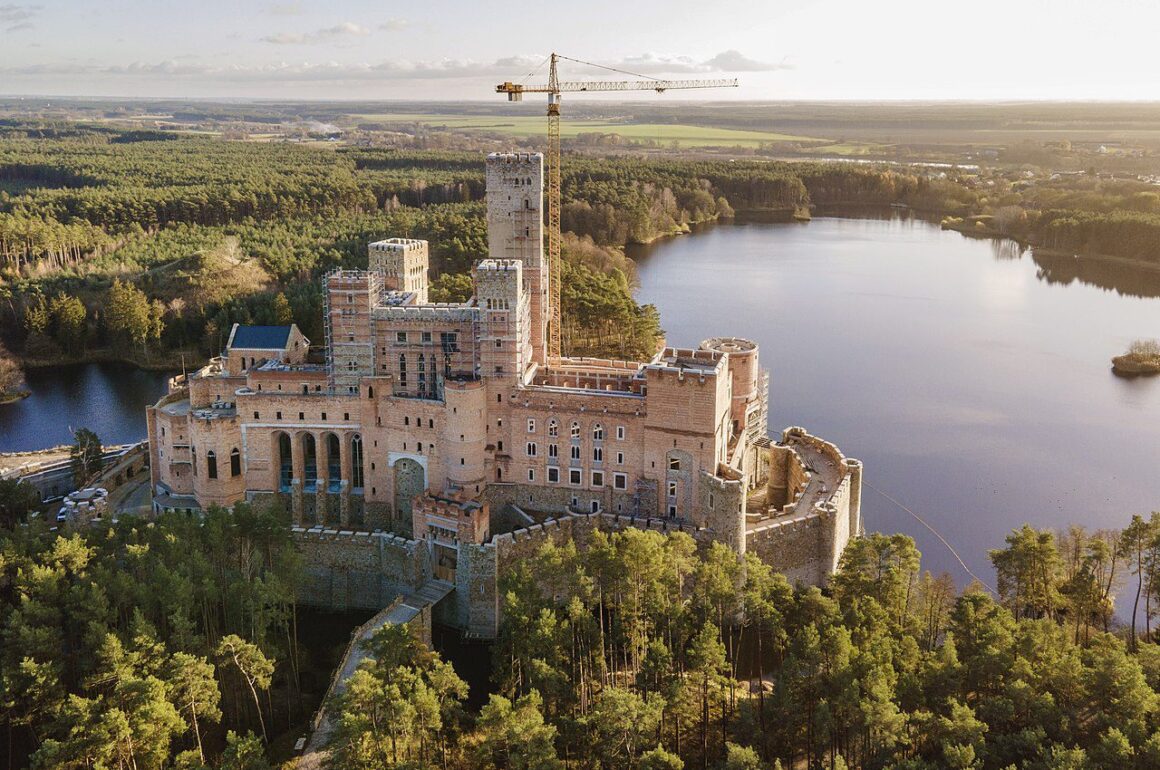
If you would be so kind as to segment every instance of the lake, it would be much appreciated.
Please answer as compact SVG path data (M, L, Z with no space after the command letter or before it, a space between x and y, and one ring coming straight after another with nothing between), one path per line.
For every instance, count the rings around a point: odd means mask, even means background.
M0 405L0 451L30 451L72 442L72 429L84 427L93 430L105 444L118 444L138 441L146 437L145 408L166 392L166 382L174 373L144 371L126 363L98 363L31 369L26 372L26 385L33 395L14 403Z
M897 217L881 219L817 218L806 224L726 224L632 250L640 275L639 300L657 304L670 345L691 346L713 335L740 335L759 342L761 363L771 371L769 425L775 435L786 426L801 425L865 462L864 515L868 531L903 532L916 537L927 568L968 579L949 551L915 519L880 494L886 493L928 521L957 549L972 570L993 585L987 549L1001 547L1008 531L1026 521L1040 527L1122 527L1132 515L1160 508L1160 378L1127 380L1112 375L1109 361L1137 337L1160 337L1160 273L1076 258L1034 257L1011 242L971 239L918 220Z

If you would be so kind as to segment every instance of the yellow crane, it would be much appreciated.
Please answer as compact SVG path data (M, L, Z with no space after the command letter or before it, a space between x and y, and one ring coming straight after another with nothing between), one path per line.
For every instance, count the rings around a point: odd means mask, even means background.
M666 80L649 77L552 53L549 58L550 62L548 83L535 85L507 82L497 85L496 92L507 94L509 102L521 101L524 93L544 93L548 95L547 113L548 123L548 215L549 297L552 310L549 328L549 357L561 356L561 268L560 245L561 172L560 117L561 93L566 92L594 92L651 90L660 93L670 90L738 87L737 79ZM561 59L629 75L638 79L613 81L559 81L557 63Z

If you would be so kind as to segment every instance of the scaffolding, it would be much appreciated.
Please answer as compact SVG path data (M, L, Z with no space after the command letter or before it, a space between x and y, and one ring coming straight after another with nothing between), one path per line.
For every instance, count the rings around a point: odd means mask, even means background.
M374 357L372 321L372 310L382 289L383 279L381 272L345 270L333 270L324 276L325 304L324 321L328 388L331 393L356 393L360 378L374 374ZM335 301L345 295L345 299Z

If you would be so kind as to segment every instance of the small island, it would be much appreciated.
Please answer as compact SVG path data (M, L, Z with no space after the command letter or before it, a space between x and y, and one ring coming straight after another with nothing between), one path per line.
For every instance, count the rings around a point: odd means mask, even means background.
M1112 368L1114 373L1123 376L1153 375L1160 374L1160 340L1151 339L1147 340L1136 340L1129 347L1127 353L1112 358Z

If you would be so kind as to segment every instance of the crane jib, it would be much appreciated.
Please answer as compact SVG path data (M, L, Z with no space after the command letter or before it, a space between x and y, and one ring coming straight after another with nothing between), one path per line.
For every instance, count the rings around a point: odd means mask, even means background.
M519 102L525 93L548 93L548 145L545 159L547 171L548 278L550 313L548 327L548 360L557 359L561 356L561 303L560 210L561 200L560 95L565 92L622 91L647 90L663 93L668 90L739 87L736 79L663 80L551 53L550 57L549 80L548 84L526 85L509 81L496 85L495 92L507 94L508 101ZM560 58L642 79L618 81L558 81L557 63Z

